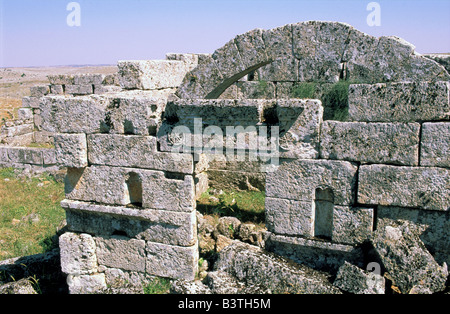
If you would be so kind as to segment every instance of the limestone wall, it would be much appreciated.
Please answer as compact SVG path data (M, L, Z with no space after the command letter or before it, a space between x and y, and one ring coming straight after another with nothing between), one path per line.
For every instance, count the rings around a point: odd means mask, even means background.
M449 74L438 63L415 53L411 45L397 38L389 37L373 38L341 23L306 22L288 25L268 31L256 30L240 35L212 54L167 54L167 60L149 61L120 61L116 85L108 87L96 76L50 78L50 86L36 88L29 101L35 103L40 119L39 127L54 137L54 163L60 167L68 167L65 185L66 199L61 203L66 212L69 231L60 237L62 270L67 274L70 293L96 292L122 281L142 284L149 275L194 280L198 267L198 252L196 198L209 186L225 181L233 186L266 190L266 249L319 269L335 271L346 261L362 267L372 261L363 245L373 231L394 219L405 219L424 225L423 241L438 263L450 262L448 241L450 197L449 127L450 123ZM349 121L324 120L322 101L279 96L299 82L317 81L326 84L351 79L364 80L366 84L351 84L348 93ZM1 148L0 156L11 159L16 152ZM45 158L42 151L28 157L39 162ZM231 127L235 131L231 135L226 131Z

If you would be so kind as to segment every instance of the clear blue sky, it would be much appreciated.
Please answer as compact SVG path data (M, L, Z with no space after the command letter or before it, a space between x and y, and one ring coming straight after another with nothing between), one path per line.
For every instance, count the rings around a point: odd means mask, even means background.
M370 1L358 0L327 1L317 0L134 0L77 0L81 7L81 27L69 27L65 21L70 12L65 9L70 0L0 0L0 67L82 64L116 64L118 60L145 59L163 59L166 52L182 52L211 53L236 35L257 28L268 29L290 23L312 20L345 22L364 32L375 36L396 35L414 44L418 53L437 52L450 52L450 0L377 0L381 7L381 26L368 26L366 20L370 12L365 9Z

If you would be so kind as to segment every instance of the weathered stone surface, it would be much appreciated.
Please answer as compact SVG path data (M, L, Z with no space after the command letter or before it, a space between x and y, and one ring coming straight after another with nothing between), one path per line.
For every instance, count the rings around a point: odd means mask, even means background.
M265 251L257 247L234 240L234 243L222 250L219 255L214 267L214 271L223 271L229 274L248 285L257 285L273 292L282 293L326 294L335 293L339 293L338 289L332 286L327 276L321 272L315 271L303 265L295 264L275 255Z
M107 104L105 119L102 124L102 131L117 134L152 135L156 134L156 130L160 123L162 113L164 112L167 100L169 96L173 91L172 89L161 89L163 90L142 91L138 90L107 94L103 96L106 100Z
M71 85L75 84L75 80L73 75L49 75L47 77L51 85Z
M94 93L93 86L94 85L66 85L65 88L65 92L66 94L79 95L89 95Z
M216 231L220 234L228 238L233 239L234 239L235 235L236 232L241 223L236 217L220 217L218 223L216 227Z
M420 208L431 210L438 210L445 211L449 210L450 204L450 194L448 193L450 184L450 170L442 168L422 167L400 167L384 165L369 165L360 167L358 189L358 202L362 204L368 204L388 206L394 206Z
M362 269L347 262L345 262L339 269L337 276L333 284L340 289L347 292L355 294L385 294L385 279L378 274L372 273L367 272Z
M363 252L360 248L356 246L332 243L321 240L308 239L300 237L295 237L279 235L272 233L265 242L265 248L269 251L290 259L294 261L308 266L312 268L329 272L336 273L341 265L346 261L363 268Z
M48 85L44 85L46 86L34 86L30 88L31 96L32 97L42 97L50 93L50 89Z
M42 119L42 130L57 133L97 133L101 131L101 126L106 117L105 116L105 110L107 105L106 101L98 96L86 96L74 98L68 98L61 96L52 96L48 97L45 97L40 104L41 115Z
M40 98L38 97L31 97L27 96L27 97L22 98L22 107L27 108L39 108Z
M69 287L69 294L89 294L102 293L107 287L104 273L98 273L100 274L84 275L67 275L67 283Z
M266 211L266 226L270 232L273 232L277 234L284 235L303 236L310 237L314 236L314 215L312 202L281 199L266 197L265 205Z
M313 201L315 198L315 189L320 188L328 187L334 192L334 204L339 205L350 205L354 203L355 199L355 188L357 167L349 162L318 160L295 160L293 161L286 161L280 165L276 171L267 173L266 180L266 196L269 197L279 198L302 201Z
M66 167L79 168L87 167L88 165L87 145L86 140L86 134L56 134L52 137L54 137L56 160L58 165Z
M440 266L436 262L423 243L419 238L417 226L405 221L397 221L391 225L386 225L376 230L371 238L371 242L374 248L380 257L387 274L385 274L402 293L408 293L412 290L420 291L439 292L444 290L448 274L447 265Z
M145 272L146 264L145 241L142 240L132 239L120 236L114 236L110 238L100 237L95 237L97 261L99 265L131 271Z
M441 123L424 123L422 126L421 149L421 166L443 167L450 168L450 122L447 123L443 122Z
M419 142L420 124L416 123L405 124L395 123L370 123L348 122L326 121L322 124L321 141L321 158L354 161L358 161L364 163L379 163L416 166L419 161Z
M6 127L2 127L1 130L1 135L5 137L14 137L28 134L33 132L34 130L34 126L31 122L27 124L23 124L14 126Z
M18 111L18 119L21 120L32 120L33 118L33 113L32 109L28 108L19 108Z
M430 211L419 209L396 207L392 207L378 206L377 215L377 224L378 228L382 228L386 225L392 224L392 221L401 220L412 222L422 230L419 236L429 251L440 265L444 263L450 264L450 212Z
M372 122L401 122L450 120L450 112L449 93L450 87L449 82L403 82L401 83L375 84L371 85L364 84L350 85L349 90L349 118L351 121Z
M59 241L62 271L67 274L76 275L92 274L96 272L98 266L96 252L96 244L94 239L91 235L85 234L78 234L67 232L60 236Z
M24 278L13 282L0 285L0 295L5 294L30 295L33 294L38 294L34 288L33 287L31 280L27 278Z
M193 70L198 64L198 56L197 54L183 53L167 53L166 55L166 59L169 60L181 61L185 63L186 64L189 71Z
M184 246L191 246L195 242L197 229L196 222L195 211L188 213L160 210L131 208L115 206L98 205L84 202L64 200L60 205L66 210L67 222L69 230L76 232L108 237L118 234L126 235L131 238L173 245Z
M193 159L191 154L175 154L163 152L157 152L157 145L156 138L151 136L132 136L97 134L88 136L89 162L96 165L101 165L162 170L171 172L193 174Z
M119 73L119 81L122 88L127 89L141 89L146 90L178 87L182 81L188 70L186 63L180 61L162 60L139 60L135 61L118 61Z
M197 244L190 247L181 247L151 242L146 242L146 249L147 256L146 267L146 272L149 274L162 277L167 277L177 279L194 280L198 267L198 248Z
M42 149L36 148L15 147L11 147L7 149L8 153L8 158L10 162L27 164L42 165L43 163Z
M426 57L435 61L441 65L446 69L449 74L450 72L450 55L446 54L425 54L424 57Z
M245 70L245 68L242 60L237 46L234 40L231 40L222 47L216 50L212 55L214 61L224 80L225 80Z
M318 158L320 141L319 134L323 116L323 108L321 102L317 100L281 99L277 101L276 110L280 135L279 143L280 147L280 158L290 158L307 159Z
M374 218L374 209L372 208L353 207L343 206L333 206L332 242L354 245L363 243L370 235L373 230Z
M101 74L78 74L74 76L74 84L77 85L100 85L102 84L105 77L105 75Z
M181 212L191 212L195 206L194 199L195 188L192 176L183 176L183 179L172 179L166 178L164 172L131 168L127 168L103 166L91 166L91 167L80 169L69 168L65 183L66 198L71 200L90 201L112 205L126 205L134 203L141 203L143 208L158 209L162 209ZM136 182L130 178L138 179ZM135 195L134 192L138 192L139 195Z
M51 85L50 88L50 94L56 95L60 95L64 94L64 89L63 85Z
M243 64L245 69L250 68L255 65L263 63L268 61L269 57L267 56L265 43L263 37L264 30L260 29L255 29L246 33L236 36L234 40L239 52L239 56L244 56L241 60ZM248 54L247 51L253 51L255 54Z

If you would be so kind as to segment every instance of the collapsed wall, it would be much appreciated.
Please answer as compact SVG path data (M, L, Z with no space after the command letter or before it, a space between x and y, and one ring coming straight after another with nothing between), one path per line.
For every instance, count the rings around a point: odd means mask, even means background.
M69 231L60 237L62 271L67 274L70 293L97 292L121 280L141 284L151 275L194 281L198 267L196 199L208 186L247 186L257 187L266 193L266 225L268 232L266 249L317 269L336 271L346 261L364 268L371 259L361 247L371 233L389 220L404 219L428 226L421 238L438 263L449 263L450 162L448 158L450 113L448 72L437 63L415 53L411 45L395 37L374 38L341 23L308 22L288 25L270 30L255 30L238 36L212 54L169 54L166 61L120 61L117 78L120 86L101 91L93 81L75 83L71 77L52 78L50 89L62 91L60 95L43 94L38 103L42 129L55 136L55 164L68 169L65 185L66 199L61 203L66 212ZM340 81L358 80L364 84L351 84L348 93L348 121L323 120L324 108L320 100L294 99L291 90L300 83L313 81L330 84Z

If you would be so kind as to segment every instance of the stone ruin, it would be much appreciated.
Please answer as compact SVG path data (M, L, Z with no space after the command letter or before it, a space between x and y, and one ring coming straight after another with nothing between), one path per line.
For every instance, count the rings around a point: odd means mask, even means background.
M100 75L49 76L50 86L36 87L25 101L38 114L39 128L54 137L55 148L52 152L55 164L68 169L65 184L66 199L61 204L66 211L68 231L60 237L61 262L71 293L87 293L100 291L119 279L139 282L148 275L191 281L196 279L199 257L196 200L208 187L251 187L266 191L266 229L263 249L317 270L340 274L346 269L352 278L361 276L371 262L378 262L402 292L436 292L444 290L450 256L449 230L450 188L450 76L443 65L415 52L412 45L396 37L375 38L342 23L313 21L287 25L269 30L256 29L236 37L211 54L167 54L167 60L118 61L118 74L113 78ZM293 91L304 82L314 82L324 89L340 81L353 82L348 89L348 116L343 122L324 118L325 109L321 100L294 98ZM428 284L430 272L420 273L413 279L404 280L412 261L393 266L395 245L404 245L415 229L409 223L423 227L414 241L439 274L436 285ZM262 253L246 247L241 255L224 251L229 259L258 258ZM0 148L3 164L14 163L10 148ZM337 286L345 290L345 274L337 278L344 283ZM410 256L423 256L413 250ZM367 249L367 241L372 242L372 249Z

